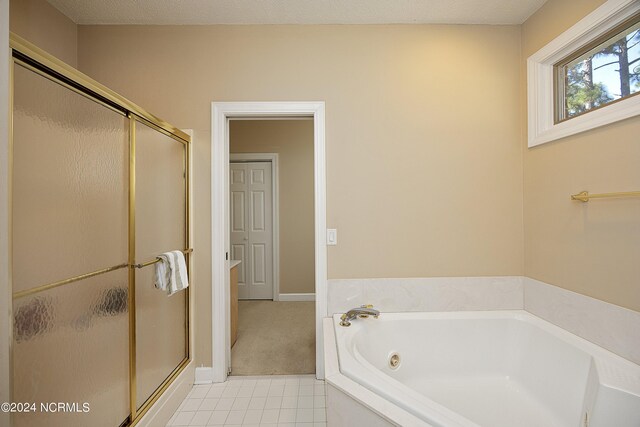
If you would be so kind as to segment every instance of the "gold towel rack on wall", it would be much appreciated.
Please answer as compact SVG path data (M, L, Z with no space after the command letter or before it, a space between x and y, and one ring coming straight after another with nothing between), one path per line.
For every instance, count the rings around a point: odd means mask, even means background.
M640 197L640 191L624 192L605 193L597 194L591 194L587 191L580 192L571 196L571 200L575 200L583 202L587 202L591 199L604 198L617 198L636 197Z
M152 265L160 261L161 259L157 257L153 260L138 264L133 264L132 263L131 268L143 268L147 266ZM190 248L183 251L181 251L185 254L193 253L193 249Z

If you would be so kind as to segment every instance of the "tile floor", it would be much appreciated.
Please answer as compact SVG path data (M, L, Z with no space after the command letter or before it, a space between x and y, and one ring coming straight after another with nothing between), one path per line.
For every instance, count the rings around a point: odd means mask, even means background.
M170 420L167 426L249 426L326 427L325 381L316 380L313 375L275 375L273 376L231 376L227 382L209 385L195 385L187 397Z

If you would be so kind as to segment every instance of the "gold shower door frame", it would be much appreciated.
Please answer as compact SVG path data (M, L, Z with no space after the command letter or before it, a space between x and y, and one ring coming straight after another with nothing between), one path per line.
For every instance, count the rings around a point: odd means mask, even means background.
M185 357L174 369L139 408L136 396L136 331L135 270L155 262L143 260L141 265L136 260L135 238L136 192L136 124L141 123L167 136L184 145L185 203L184 211L185 215L184 248L188 273L191 277L191 246L190 201L191 180L190 169L191 137L186 133L151 114L137 105L11 32L10 37L10 47L12 51L12 65L10 75L10 114L13 115L13 68L17 64L37 73L128 118L129 122L128 243L128 263L111 267L36 287L25 291L13 293L13 299L19 298L123 268L128 268L129 342L129 391L130 415L123 425L132 426L137 424L140 420L191 361L191 287L186 288L185 309ZM10 143L13 147L12 116L10 118Z

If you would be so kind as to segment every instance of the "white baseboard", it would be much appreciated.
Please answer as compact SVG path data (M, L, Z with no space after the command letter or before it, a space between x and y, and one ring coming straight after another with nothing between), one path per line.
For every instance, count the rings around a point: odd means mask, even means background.
M279 296L279 301L315 301L315 293L280 293Z
M169 421L187 395L192 389L194 374L193 362L191 362L178 376L156 402L140 420L137 426L144 427L150 427L165 426Z
M195 385L202 384L211 384L213 381L213 367L196 367L195 372L195 378L194 383Z

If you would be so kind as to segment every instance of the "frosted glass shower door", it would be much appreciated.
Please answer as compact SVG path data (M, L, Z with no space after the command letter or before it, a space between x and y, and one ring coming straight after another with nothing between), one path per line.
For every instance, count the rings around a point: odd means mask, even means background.
M128 118L16 62L14 66L12 243L14 339L13 344L13 401L18 402L35 402L38 406L36 413L13 414L13 427L98 426L118 426L129 417L129 398L128 267ZM48 289L41 286L119 265L115 271ZM68 403L64 411L44 412L39 404Z
M140 122L136 122L136 179L135 192L136 202L135 233L136 263L143 263L156 258L159 254L173 250L186 250L186 188L185 161L186 149L184 144ZM187 291L182 291L170 296L154 287L153 281L155 264L135 270L136 304L136 402L139 409L158 387L187 357Z

